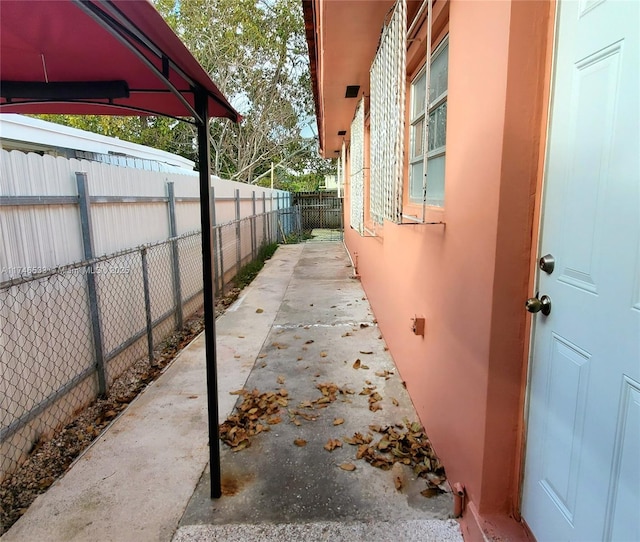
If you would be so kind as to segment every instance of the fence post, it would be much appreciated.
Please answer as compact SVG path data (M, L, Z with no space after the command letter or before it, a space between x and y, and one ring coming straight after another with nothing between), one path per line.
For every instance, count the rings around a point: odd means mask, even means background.
M147 344L149 361L152 366L154 359L153 350L153 329L151 309L149 278L148 269L147 248L143 247L141 250L142 269L145 309Z
M274 242L277 240L273 234L274 229L273 224L274 226L274 218L278 212L274 208L274 194L275 193L271 192L270 208L269 227L269 238L270 242Z
M216 227L217 236L218 242L218 248L220 268L220 291L223 295L224 292L225 282L224 283L225 277L224 257L223 250L223 242L222 238L223 234L223 229L217 226Z
M98 396L105 396L107 391L106 367L105 366L100 313L97 293L95 269L95 263L90 263L87 267L87 286L89 301L89 305L98 383ZM78 194L83 248L85 260L92 260L94 256L94 246L92 230L90 202L87 176L86 172L76 172L76 181Z
M266 202L266 194L264 191L262 194L262 201L263 223L263 246L267 244L267 225Z
M256 225L256 194L255 189L252 193L252 207L251 230L252 254L252 260L256 258L257 254L257 249L256 245L257 241L256 236L257 238Z
M216 208L215 189L212 185L210 196L210 212L212 228L212 246L214 247L213 254L214 264L213 262L214 270L215 293L217 296L220 292L219 283L220 272L219 274L218 262L219 258L217 246L218 238L219 234L217 225L216 212Z
M236 227L236 274L238 274L240 270L241 263L242 257L241 232L240 213L240 190L236 188L235 193L235 205Z
M175 310L178 329L182 328L183 324L181 282L179 262L179 251L177 238L176 212L175 191L174 182L167 182L169 213L169 223L171 243L173 276L174 288Z
M283 226L282 228L284 218L283 213L283 194L279 193L278 196L278 229L280 237L283 237ZM284 238L280 241L284 242Z

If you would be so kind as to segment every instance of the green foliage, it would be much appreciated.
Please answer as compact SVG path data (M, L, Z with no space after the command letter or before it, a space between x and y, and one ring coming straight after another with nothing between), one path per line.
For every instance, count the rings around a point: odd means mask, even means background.
M299 159L302 154L318 159L317 153L301 134L301 119L312 118L314 110L301 4L300 0L156 0L156 6L223 92L244 117L242 124L236 125L226 120L214 119L211 124L213 170L222 177L252 183L255 178L269 170L271 162L290 165L292 154L304 147L304 151L294 157Z
M278 247L278 243L265 244L260 248L256 259L248 264L242 267L236 276L233 280L235 287L243 288L252 282L259 272L263 267L265 262L273 256Z

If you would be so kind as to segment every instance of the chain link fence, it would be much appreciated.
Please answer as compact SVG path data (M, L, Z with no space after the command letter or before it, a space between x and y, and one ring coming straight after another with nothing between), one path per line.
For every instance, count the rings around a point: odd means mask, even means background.
M140 358L153 359L154 346L174 330L182 327L183 319L202 307L202 257L200 232L193 232L161 242L78 263L15 278L0 284L0 481L13 471L28 455L38 442L49 438L99 396L107 394L113 381ZM244 218L213 227L215 286L216 292L222 295L242 266L254 260L261 246L274 242L285 242L302 238L300 209L291 207Z

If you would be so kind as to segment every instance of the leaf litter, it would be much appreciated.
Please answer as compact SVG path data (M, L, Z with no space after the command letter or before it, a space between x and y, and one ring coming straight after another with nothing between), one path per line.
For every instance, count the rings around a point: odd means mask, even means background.
M282 422L280 414L281 409L288 406L288 393L286 389L282 388L278 390L261 393L256 389L251 391L239 390L233 393L240 395L243 399L242 403L237 407L234 413L227 418L220 426L220 439L234 451L239 451L250 446L252 437L262 432L270 430L270 425L275 425Z
M415 475L426 480L427 488L421 493L426 497L447 491L445 484L446 478L444 469L434 451L428 438L421 425L417 422L409 422L406 418L403 424L391 425L386 426L370 425L367 434L357 432L351 437L343 437L342 442L358 447L356 453L356 459L363 459L372 466L385 470L389 470L396 464L401 464L410 467ZM396 477L394 481L396 489L400 490L402 486L401 480ZM376 433L380 435L376 441L372 433Z

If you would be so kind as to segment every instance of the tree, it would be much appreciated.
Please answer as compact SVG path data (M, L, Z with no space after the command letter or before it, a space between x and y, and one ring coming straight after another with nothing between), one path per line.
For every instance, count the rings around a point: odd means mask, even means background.
M219 87L244 117L242 124L236 125L225 120L215 119L212 123L212 167L223 177L248 182L270 167L271 161L280 161L288 145L302 141L300 119L309 118L313 112L313 107L301 4L298 0L155 0L158 8Z

